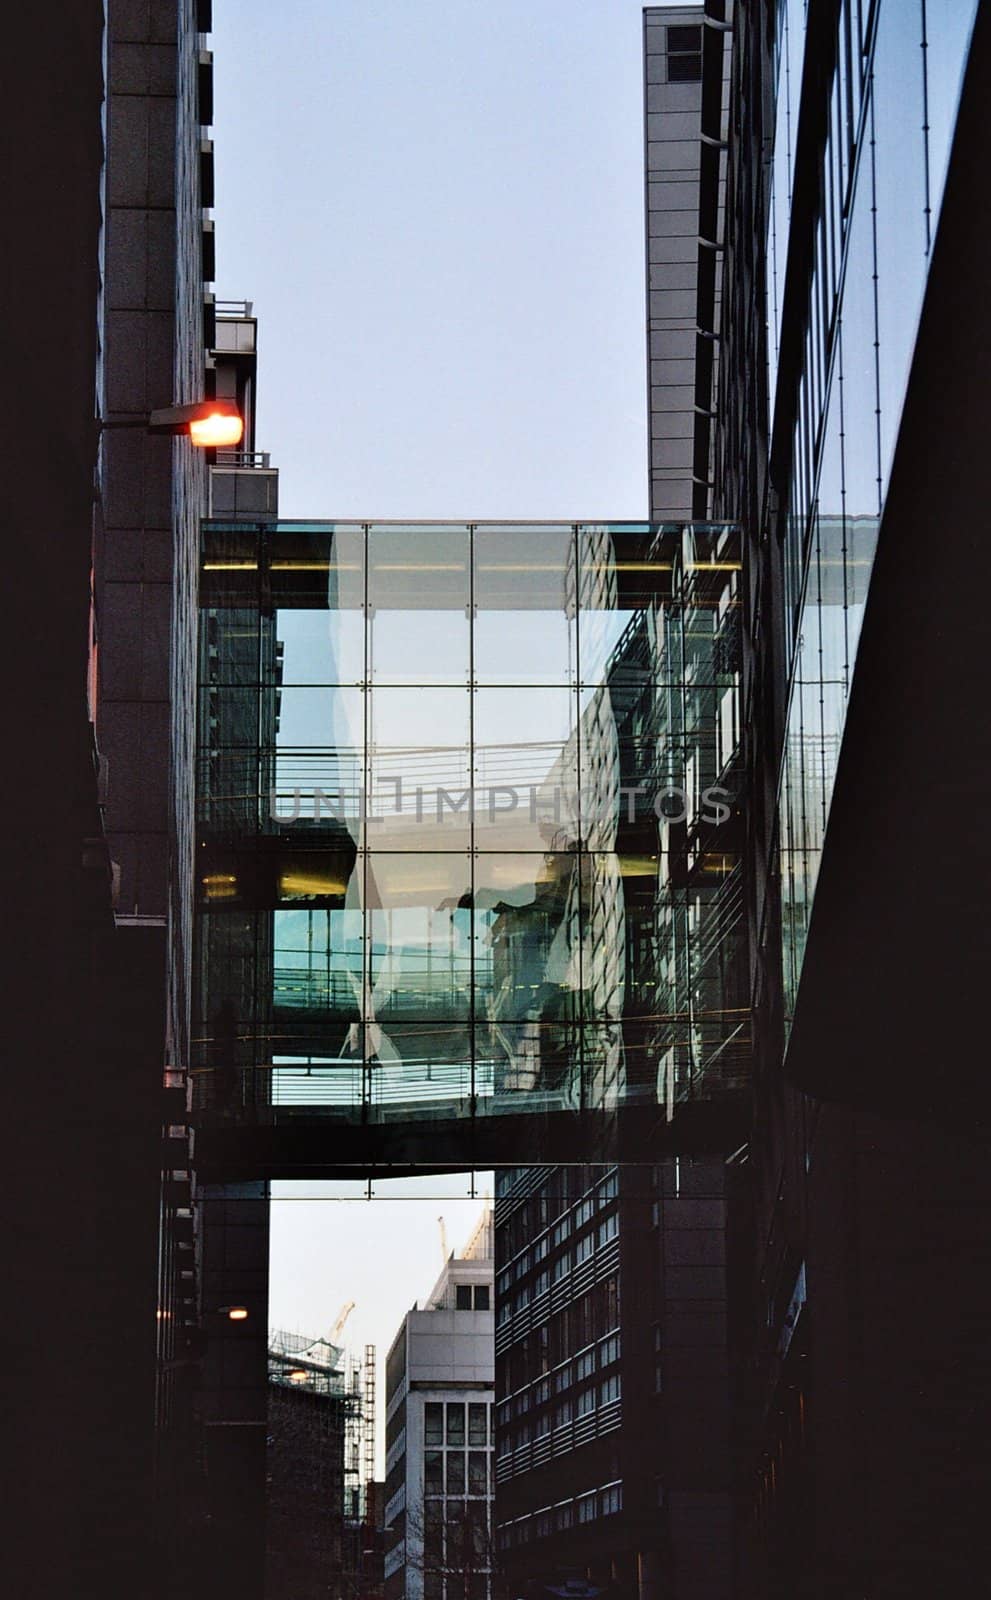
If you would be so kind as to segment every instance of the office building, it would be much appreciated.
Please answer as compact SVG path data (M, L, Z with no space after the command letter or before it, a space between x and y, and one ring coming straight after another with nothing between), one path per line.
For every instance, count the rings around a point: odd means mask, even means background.
M384 1594L387 1600L489 1600L493 1592L492 1497L493 1311L492 1220L487 1211L461 1256L451 1255L425 1305L408 1312L388 1354L386 1365L386 1445Z
M738 8L734 26L715 508L746 526L744 567L748 891L757 1096L748 1164L754 1263L744 1359L748 1427L741 1482L741 1581L747 1594L889 1595L966 1589L981 1569L987 1484L980 1435L988 1412L987 1321L972 1291L987 1239L986 1090L972 1005L987 961L982 892L989 862L977 805L991 762L981 695L981 631L959 623L959 590L979 586L987 552L966 530L989 489L982 421L990 336L981 265L988 247L986 92L991 18L973 3L789 3Z
M170 1477L168 1444L157 1445L153 1422L182 1431L194 1304L185 1103L192 829L191 721L193 580L206 468L187 442L146 436L149 410L204 397L206 285L212 275L199 178L208 167L210 60L203 47L208 5L56 4L45 13L44 33L11 54L3 111L8 138L7 205L19 228L18 247L5 252L6 385L18 408L10 420L7 507L15 593L36 600L11 607L17 659L35 664L14 716L21 840L14 848L8 916L18 933L11 972L11 1054L18 1071L18 1137L9 1192L34 1198L15 1251L17 1300L31 1311L11 1330L6 1368L18 1391L9 1546L15 1585L39 1594L139 1591L158 1568L154 1481ZM38 1327L61 1330L73 1353L37 1382Z
M952 914L972 935L951 956L975 977L986 940L959 890L963 860L983 858L976 822L931 834L941 795L962 797L988 767L986 742L964 723L981 715L959 685L977 659L951 626L952 594L929 577L933 503L960 530L967 496L984 497L979 394L987 359L987 317L976 311L963 338L955 307L985 303L969 276L987 232L978 87L987 68L987 21L971 5L903 6L882 4L740 7L721 75L728 181L721 205L718 337L708 449L712 513L743 525L741 596L744 799L740 885L750 974L740 1006L755 1018L756 1111L748 1142L725 1167L725 1250L726 1430L739 1471L723 1479L736 1508L721 1569L697 1574L673 1558L670 1429L660 1426L639 1468L663 1461L653 1522L627 1531L617 1501L576 1476L583 1450L592 1460L594 1353L556 1342L565 1385L585 1361L585 1443L555 1447L552 1405L533 1440L527 1412L553 1385L531 1361L529 1324L548 1315L530 1253L544 1224L526 1212L540 1169L502 1176L497 1264L505 1295L498 1371L502 1535L513 1575L544 1580L570 1560L596 1582L716 1593L904 1593L959 1584L977 1569L982 1478L974 1417L986 1415L987 1388L978 1346L987 1329L967 1298L989 1212L980 1143L969 1129L987 1104L971 1068L971 1019L921 996L954 988L948 968L934 985L931 947L920 931ZM648 252L690 235L674 182L695 183L695 163L657 179L671 77L664 61L694 40L691 17L656 11L646 14ZM623 1310L642 1340L652 1318L662 1367L678 1371L678 1310L669 1300L658 1317L637 1276L637 1306ZM652 381L652 498L658 481L658 415L678 419L679 393ZM683 70L704 77L707 31L726 32L722 6L705 6L701 52ZM691 1364L716 1356L715 1322L692 1332ZM650 321L664 316L658 267L650 254ZM650 1279L655 1296L678 1279L663 1253ZM703 154L721 134L701 117Z
M706 519L711 512L713 471L711 423L718 376L719 321L730 54L727 39L733 3L643 9L647 352L649 412L649 512L651 521Z
M497 1173L497 1347L498 1533L501 1556L516 1586L553 1586L578 1573L620 1595L727 1594L734 1562L727 1204L737 1175L726 1161L746 1138L746 1119L711 1119L700 1144L674 1137L682 1155L665 1160L652 1105L673 1109L687 1054L743 1099L749 1079L750 1053L740 771L741 549L734 538L685 561L698 592L683 624L690 702L676 720L662 714L672 659L654 640L672 639L671 625L630 630L605 674L619 739L620 792L640 781L656 793L675 770L717 787L728 805L714 828L691 813L681 828L649 813L620 824L618 849L656 865L627 891L608 943L627 955L618 983L638 1021L624 1029L622 1056L641 1084L640 1129L619 1149L622 1165L515 1169ZM700 6L644 12L644 66L650 506L654 521L707 516L711 500L712 404L716 381L729 58L726 20Z
M210 4L189 0L113 1L52 9L43 48L22 52L3 101L18 159L11 169L10 208L24 218L24 248L8 254L6 306L9 389L21 398L7 438L20 465L8 488L19 585L41 596L52 644L32 691L19 697L23 846L15 850L11 915L18 928L14 1056L35 1063L18 1088L21 1135L11 1179L13 1192L40 1194L15 1255L18 1295L34 1312L10 1338L8 1369L28 1403L14 1427L17 1496L9 1554L16 1580L40 1594L141 1592L206 1583L215 1528L206 1491L199 1407L203 1230L192 1167L189 1109L197 582L200 519L214 498L229 513L271 509L272 471L253 453L253 349L244 306L218 318L213 296ZM187 442L149 435L149 412L213 395L240 396L248 423L244 451L211 464ZM34 1316L43 1327L72 1327L73 1356L39 1387ZM24 661L38 654L26 608L17 608ZM45 1535L58 1505L59 1538Z
M497 1194L497 1540L499 1557L516 1592L539 1592L580 1576L611 1595L728 1594L733 1564L733 1495L727 1211L735 1174L719 1154L668 1159L652 1166L527 1168L500 1172Z
M266 1496L265 1511L266 1546L265 1593L267 1600L324 1600L329 1593L344 1596L366 1594L363 1562L369 1521L368 1484L361 1479L368 1458L374 1456L374 1347L369 1347L363 1366L329 1341L274 1330L269 1338Z

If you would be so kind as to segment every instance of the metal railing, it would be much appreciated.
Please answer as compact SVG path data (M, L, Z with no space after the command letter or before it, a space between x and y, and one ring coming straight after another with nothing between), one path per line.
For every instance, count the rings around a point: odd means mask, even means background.
M216 453L216 467L230 470L271 470L270 451L239 451L218 449Z

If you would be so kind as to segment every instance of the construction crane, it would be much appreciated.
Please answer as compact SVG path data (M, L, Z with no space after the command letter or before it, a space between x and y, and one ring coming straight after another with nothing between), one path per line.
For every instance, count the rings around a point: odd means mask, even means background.
M343 1305L329 1334L328 1342L332 1345L337 1345L341 1334L348 1319L355 1306L354 1300L347 1302Z
M439 1227L442 1256L442 1266L447 1264L448 1257L448 1242L445 1221L443 1216L439 1216L437 1220Z

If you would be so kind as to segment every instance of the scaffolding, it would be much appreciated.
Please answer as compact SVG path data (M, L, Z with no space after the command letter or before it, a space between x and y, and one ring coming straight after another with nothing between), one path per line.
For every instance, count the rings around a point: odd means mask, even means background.
M269 1562L270 1584L281 1598L280 1581L289 1589L303 1577L294 1571L291 1555L309 1549L312 1568L320 1567L327 1586L319 1592L341 1600L355 1600L362 1590L362 1552L367 1542L363 1534L374 1506L375 1417L375 1345L366 1345L362 1360L325 1337L315 1339L282 1330L270 1330L268 1352L269 1408L269 1486L270 1518ZM309 1523L305 1535L300 1525L302 1519Z

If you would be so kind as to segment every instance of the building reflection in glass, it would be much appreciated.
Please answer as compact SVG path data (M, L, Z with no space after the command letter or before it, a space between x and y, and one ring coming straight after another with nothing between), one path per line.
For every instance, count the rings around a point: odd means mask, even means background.
M729 526L258 524L204 528L201 610L199 770L199 1091L201 1106L225 1117L290 1115L302 1109L373 1119L608 1110L642 1102L670 1117L679 1101L733 1094L744 1085L748 1054L739 859L739 539Z

